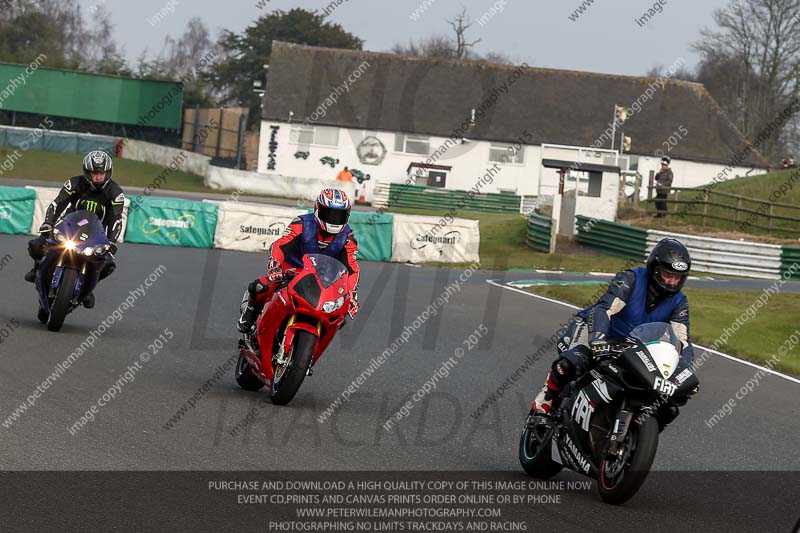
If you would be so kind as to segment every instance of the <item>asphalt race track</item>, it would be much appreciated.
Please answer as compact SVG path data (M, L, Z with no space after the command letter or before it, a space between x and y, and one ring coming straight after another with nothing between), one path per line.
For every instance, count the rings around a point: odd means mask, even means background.
M498 471L504 479L527 480L516 459L519 432L535 390L540 386L553 357L544 357L477 420L472 415L482 402L571 315L571 309L489 285L486 281L541 278L543 274L475 272L435 317L431 318L337 410L322 423L317 419L395 338L464 271L456 269L413 268L405 265L362 262L361 315L342 331L289 406L280 408L264 402L266 392L246 393L234 381L232 368L214 380L216 369L237 353L235 323L243 289L264 267L263 255L140 245L122 245L116 273L96 290L97 307L70 314L61 333L50 333L36 319L35 289L21 278L30 265L24 236L0 236L0 256L13 256L0 270L0 328L14 320L20 323L0 344L0 462L2 470L299 471ZM637 525L650 530L790 531L799 516L800 475L798 384L770 374L711 429L704 423L757 372L753 367L712 356L701 369L701 392L661 437L654 471L638 494L621 509L603 505L590 493L571 495L568 505L530 507L530 519L543 529L604 531ZM161 264L163 273L30 408L8 425L11 413ZM459 348L466 352L445 378L389 432L382 426ZM138 361L140 368L86 424L73 433L69 428ZM166 329L175 336L146 361L140 357ZM725 289L758 291L770 282L724 281ZM471 351L466 339L483 325L489 331ZM185 404L210 379L207 389L189 410ZM579 475L564 471L556 479L581 480ZM796 292L800 284L791 283L784 290ZM253 423L240 425L250 411ZM181 419L173 418L183 405Z

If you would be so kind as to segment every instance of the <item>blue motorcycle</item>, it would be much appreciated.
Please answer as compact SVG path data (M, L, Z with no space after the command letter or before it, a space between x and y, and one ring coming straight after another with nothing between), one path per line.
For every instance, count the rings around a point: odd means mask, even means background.
M105 266L108 255L116 252L116 246L111 243L106 236L106 232L98 217L89 211L82 210L68 214L55 226L47 240L46 252L38 268L35 284L39 297L39 306L38 319L52 331L60 331L67 314L80 306L84 297L92 292L96 286L100 270Z

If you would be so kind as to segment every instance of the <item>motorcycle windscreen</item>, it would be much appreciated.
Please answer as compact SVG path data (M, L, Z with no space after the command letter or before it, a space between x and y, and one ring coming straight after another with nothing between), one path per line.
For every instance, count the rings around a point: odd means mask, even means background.
M83 210L71 213L65 216L57 225L63 228L73 238L78 234L85 234L94 238L105 237L105 230L96 214Z
M308 254L307 257L315 268L322 284L326 289L332 285L347 274L347 268L339 261L329 256L318 254Z
M631 331L630 336L635 338L646 344L658 342L663 342L671 344L680 354L681 346L681 342L670 323L658 322L653 322L639 325Z

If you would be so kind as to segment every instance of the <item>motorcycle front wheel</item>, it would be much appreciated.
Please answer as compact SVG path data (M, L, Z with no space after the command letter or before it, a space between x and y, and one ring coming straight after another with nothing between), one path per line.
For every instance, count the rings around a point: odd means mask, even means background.
M622 446L623 452L621 456L607 457L601 462L598 483L599 495L604 502L615 505L620 505L632 497L642 485L650 470L657 450L659 433L658 422L652 417L647 417L644 422L640 424L632 423Z
M71 306L78 274L76 270L65 268L62 273L61 280L54 299L50 309L49 317L46 323L48 330L55 332L59 331Z
M317 337L309 332L299 329L295 334L291 352L284 364L275 368L270 398L274 405L286 405L292 400L302 384L312 360L313 353Z

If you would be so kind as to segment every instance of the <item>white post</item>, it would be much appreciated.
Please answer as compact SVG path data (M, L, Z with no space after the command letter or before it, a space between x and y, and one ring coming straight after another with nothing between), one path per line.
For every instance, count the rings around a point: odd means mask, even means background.
M617 106L615 103L613 112L612 133L612 139L611 150L614 150L615 140L615 135L617 120Z

